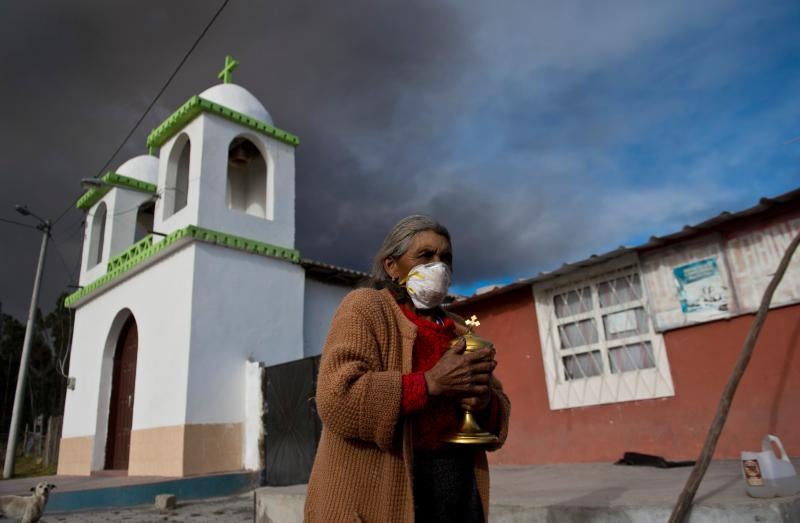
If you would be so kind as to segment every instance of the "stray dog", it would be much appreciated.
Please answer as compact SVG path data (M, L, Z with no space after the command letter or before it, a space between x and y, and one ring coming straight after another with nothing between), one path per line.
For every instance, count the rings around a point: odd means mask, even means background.
M14 496L0 496L0 516L4 516L8 518L15 519L21 523L35 523L39 521L44 512L45 507L48 500L50 490L57 486L44 482L40 482L34 487L30 489L33 493L30 497Z

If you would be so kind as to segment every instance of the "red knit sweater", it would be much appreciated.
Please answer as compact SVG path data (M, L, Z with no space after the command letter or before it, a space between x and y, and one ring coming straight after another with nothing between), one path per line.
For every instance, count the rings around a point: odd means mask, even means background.
M462 412L457 402L443 398L429 398L424 373L432 368L449 348L449 344L455 337L455 327L452 319L445 317L441 324L422 316L417 315L401 303L400 307L404 313L417 327L417 334L414 346L412 361L412 373L403 376L402 401L402 413L412 418L413 445L415 449L434 450L442 447L443 437L459 428Z
M463 418L463 410L458 402L450 399L429 397L424 373L432 368L450 347L450 343L455 337L455 327L451 318L444 317L441 324L422 316L417 315L403 304L399 304L402 311L417 327L417 335L414 346L412 360L412 373L402 376L402 402L401 407L403 415L412 416L413 446L419 450L435 450L443 446L443 438L459 429ZM493 394L489 406L483 411L475 414L477 420L485 430L495 433L499 430L500 423L497 399Z

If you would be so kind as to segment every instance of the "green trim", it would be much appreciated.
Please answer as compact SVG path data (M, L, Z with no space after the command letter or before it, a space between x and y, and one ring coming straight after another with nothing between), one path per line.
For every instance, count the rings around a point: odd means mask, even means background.
M260 255L284 259L296 263L300 263L300 254L298 250L278 246L220 232L194 226L188 226L193 230L189 233L196 239L203 242L215 244Z
M199 96L193 96L157 127L148 135L147 142L147 146L150 148L160 147L201 112Z
M77 209L82 209L86 210L92 206L104 196L110 189L109 187L104 187L96 189L91 189L84 193L78 200L75 205Z
M179 240L188 236L198 241L214 244L259 255L287 260L296 264L300 264L300 254L297 250L273 245L191 225L173 232L157 243L153 243L152 235L149 235L109 261L107 273L67 297L64 302L65 307L70 307L75 303L136 267Z
M66 307L71 307L75 302L91 293L127 272L170 245L189 234L187 228L176 231L167 236L160 242L138 252L135 256L131 256L123 263L117 265L115 269L111 270L96 280L83 287L74 293L66 297L64 303Z
M151 132L147 139L147 146L152 149L159 147L175 135L191 121L202 112L207 112L218 115L231 121L245 126L260 133L278 140L292 146L299 146L299 137L231 109L197 96L193 96L169 117Z
M140 254L153 245L153 235L149 234L139 241L118 255L110 259L107 265L107 272L111 272L131 259L135 258Z
M122 187L153 194L157 192L157 186L153 184L122 175L112 172L108 172L99 179L104 182L104 186L87 190L78 200L76 204L76 208L85 210L91 207L110 191L114 187Z
M157 193L157 186L154 184L122 175L110 172L100 178L111 185L123 187L149 193Z

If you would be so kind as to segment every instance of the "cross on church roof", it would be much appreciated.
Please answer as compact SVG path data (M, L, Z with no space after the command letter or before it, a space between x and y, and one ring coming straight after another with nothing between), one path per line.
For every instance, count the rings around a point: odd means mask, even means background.
M218 78L222 80L224 84L230 83L231 75L233 71L239 64L234 58L229 55L225 57L225 65L222 71L218 74Z

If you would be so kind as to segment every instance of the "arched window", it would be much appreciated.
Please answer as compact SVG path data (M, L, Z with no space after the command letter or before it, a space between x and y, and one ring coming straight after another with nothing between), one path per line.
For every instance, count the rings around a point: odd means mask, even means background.
M226 204L228 208L262 218L270 218L267 203L267 164L259 149L248 139L240 137L233 140L229 146L226 191Z
M138 209L135 230L134 243L138 242L153 231L154 221L154 202L150 201L143 203Z
M104 238L105 232L107 209L105 202L101 202L97 207L93 215L90 232L88 265L92 267L100 263L103 256Z
M166 180L165 197L165 218L177 213L187 205L189 185L189 171L191 148L191 143L187 135L181 134L176 141L170 155Z

